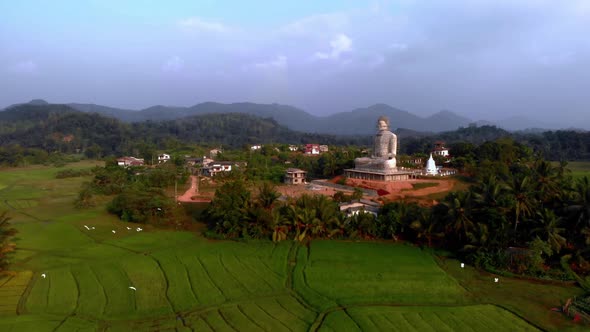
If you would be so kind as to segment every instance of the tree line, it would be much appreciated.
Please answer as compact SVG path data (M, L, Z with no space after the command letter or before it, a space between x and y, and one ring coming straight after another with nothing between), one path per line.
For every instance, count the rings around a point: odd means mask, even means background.
M239 149L248 144L298 144L315 143L336 146L348 146L367 147L372 140L370 136L340 136L297 132L280 125L271 118L261 118L251 115L237 113L209 114L165 121L147 121L131 123L124 123L116 119L93 113L79 112L66 105L39 105L23 104L0 112L0 163L11 165L44 162L56 154L83 154L89 158L102 158L108 156L135 155L148 159L153 156L154 151L181 147L187 144L204 144L234 149ZM453 131L428 135L415 135L400 129L400 155L429 154L436 140L443 140L450 146L453 156L457 155L456 145L471 144L475 146L502 138L510 138L528 147L548 160L590 160L590 133L571 131L549 131L541 133L511 133L493 126L471 126Z

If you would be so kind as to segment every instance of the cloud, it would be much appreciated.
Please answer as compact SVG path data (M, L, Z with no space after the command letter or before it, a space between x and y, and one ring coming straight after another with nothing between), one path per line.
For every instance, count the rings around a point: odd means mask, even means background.
M204 32L208 32L223 33L232 30L227 26L219 22L207 21L197 17L191 17L189 18L178 21L178 25L182 27L200 31Z
M17 63L9 67L9 71L15 72L16 73L31 74L37 72L38 68L36 63L31 60L25 60Z
M178 56L174 56L170 58L162 65L162 70L165 72L178 72L182 69L184 68L184 60Z
M288 59L286 56L282 55L278 55L273 59L269 61L256 63L248 65L243 67L243 69L247 71L251 69L257 69L261 70L272 69L285 69L288 65Z
M279 29L279 33L295 36L317 35L319 33L328 33L332 34L336 31L342 31L349 23L349 17L347 13L336 12L334 13L321 14L309 16L285 25Z
M339 34L330 41L331 52L327 53L321 52L317 52L314 54L314 58L319 59L339 59L341 54L346 52L350 52L352 49L352 41L347 35L343 34Z
M408 48L407 44L401 43L391 43L387 48L392 51L397 52L401 52L407 50Z

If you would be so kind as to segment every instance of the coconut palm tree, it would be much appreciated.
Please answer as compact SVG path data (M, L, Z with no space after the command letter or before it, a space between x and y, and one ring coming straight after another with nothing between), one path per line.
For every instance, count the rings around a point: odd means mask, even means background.
M542 204L546 204L559 198L561 191L559 185L559 174L558 169L552 166L550 162L538 158L533 165L533 178L535 185L535 189L536 197Z
M562 218L555 215L555 213L549 209L545 208L536 213L537 219L540 225L532 230L532 235L537 236L547 242L555 253L559 253L561 249L566 244L566 240L561 234L566 230L560 226L562 221Z
M534 194L534 187L529 176L524 176L520 177L516 175L512 177L512 181L509 183L508 190L509 195L513 198L515 221L514 230L517 231L521 216L527 217L531 215L537 203Z
M272 184L268 182L264 182L258 189L258 193L257 202L265 209L270 210L274 204L281 195L277 192Z
M448 233L453 233L458 237L460 242L463 242L470 234L474 227L474 223L472 219L472 193L468 191L466 192L458 192L452 193L447 196L442 204L446 207L447 211L446 220L446 228Z

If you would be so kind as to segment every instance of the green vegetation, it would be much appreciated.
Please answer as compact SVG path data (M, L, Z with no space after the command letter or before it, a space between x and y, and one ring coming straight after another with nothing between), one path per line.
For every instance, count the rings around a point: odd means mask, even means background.
M419 183L412 183L413 190L425 189L426 188L434 187L438 186L438 183L434 182L421 182Z
M574 179L580 179L586 176L586 177L590 177L590 162L576 161L572 161L567 164L567 169L571 171L571 174Z
M80 210L73 206L78 187L91 177L56 179L57 168L38 166L0 171L0 199L12 201L13 226L19 233L15 239L17 250L11 258L10 269L16 273L0 279L0 331L69 331L240 330L304 331L309 330L393 330L421 330L428 325L437 330L464 330L489 328L495 330L534 330L537 326L553 330L577 328L556 313L547 320L547 308L534 307L538 297L517 295L531 283L517 279L495 284L471 268L455 271L444 265L440 267L429 252L407 245L373 242L313 241L304 246L290 241L274 242L251 240L247 242L211 241L193 233L158 229L146 224L141 232L105 212L106 199L98 200L96 207ZM277 203L268 187L254 193L253 198L263 210ZM550 303L576 294L577 288L551 288ZM503 297L521 300L518 316L501 302ZM20 189L26 184L29 189L29 203L22 203L26 196ZM468 273L471 284L466 288L461 278ZM93 164L78 164L77 169L91 169ZM445 263L458 267L458 262L449 260ZM492 296L500 291L511 295ZM482 289L493 295L481 296ZM526 317L533 325L517 316Z

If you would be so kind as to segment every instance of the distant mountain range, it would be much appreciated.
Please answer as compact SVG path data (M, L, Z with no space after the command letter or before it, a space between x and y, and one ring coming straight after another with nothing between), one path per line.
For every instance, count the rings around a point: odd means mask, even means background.
M315 116L292 106L276 104L237 103L227 104L210 102L206 102L189 107L163 106L159 105L140 110L122 109L93 104L73 103L65 104L76 110L88 113L96 113L118 119L125 122L134 122L172 120L198 115L226 113L241 113L253 115L264 118L272 118L279 124L296 131L314 133L345 135L369 135L375 132L376 119L382 115L387 116L390 120L391 129L401 128L419 132L438 132L451 131L461 127L465 127L473 123L480 125L494 125L511 131L538 128L556 129L555 125L529 120L521 117L509 119L495 123L487 121L476 121L461 116L451 111L445 110L436 113L428 117L421 117L385 104L377 104L364 108L333 114L329 116ZM27 104L44 105L50 104L40 99L34 99ZM16 106L12 105L5 109Z

